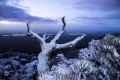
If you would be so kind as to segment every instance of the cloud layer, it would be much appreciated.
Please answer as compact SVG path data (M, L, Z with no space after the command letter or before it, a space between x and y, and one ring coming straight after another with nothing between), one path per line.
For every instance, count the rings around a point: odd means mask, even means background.
M8 3L8 0L4 0L0 0L0 20L4 20L13 21L26 21L30 20L31 21L35 21L48 22L57 22L51 19L46 19L41 17L33 16L29 14L24 10L18 7L12 6L6 3ZM10 1L12 0L9 0Z
M75 0L77 1L73 1L73 3L75 6L75 7L79 9L84 8L94 9L103 10L107 10L120 9L120 0Z
M118 26L120 26L120 0L57 0L51 0L53 1L47 0L36 0L36 2L33 0L23 0L21 3L21 0L0 0L0 20L8 20L21 21L25 21L29 20L34 21L47 22L56 22L51 18L57 19L55 18L60 19L60 17L65 16L66 16L66 20L68 24L72 25L77 24L79 26L83 25L81 26L87 25L99 27L97 26L108 26L113 27L117 25ZM30 12L30 14L27 13L27 10L22 9L23 7L22 8L14 5L10 5L8 4L10 1L20 1L18 5L25 6L29 8ZM52 19L45 19L45 17L48 17ZM34 15L36 16L31 16ZM40 16L42 17L37 17ZM14 3L16 2L12 2ZM30 15L31 14L33 15Z

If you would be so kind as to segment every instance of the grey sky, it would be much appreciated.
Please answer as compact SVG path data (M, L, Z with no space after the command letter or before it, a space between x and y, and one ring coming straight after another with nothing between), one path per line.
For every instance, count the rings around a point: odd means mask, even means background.
M49 25L53 24L54 25L59 25L59 20L62 16L66 16L66 20L69 26L77 26L74 28L79 28L83 27L87 28L92 26L93 29L94 27L101 28L114 28L119 29L120 27L120 0L0 0L0 24L4 25L13 24L11 25L16 24L14 25L19 24L16 22L20 22L24 25L23 23L28 20L36 22L36 24L45 25L43 24Z

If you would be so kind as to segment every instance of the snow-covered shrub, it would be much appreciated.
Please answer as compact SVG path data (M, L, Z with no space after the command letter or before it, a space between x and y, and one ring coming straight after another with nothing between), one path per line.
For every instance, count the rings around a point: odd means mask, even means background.
M83 59L80 59L76 60L71 66L70 64L70 68L73 72L78 73L82 72L86 74L87 74L95 70L94 63L91 62Z
M120 66L120 52L119 54L120 48L119 50L120 44L119 45L120 39L119 35L118 37L113 36L109 34L110 35L106 35L103 39L103 46L102 44L103 51L105 51L107 50L108 52L105 53L105 52L104 53L106 57L110 60L112 61L110 62L117 62Z
M120 36L117 37L109 34L107 35L102 39L100 40L91 40L93 41L89 42L89 44L88 48L81 49L79 54L79 58L81 58L85 60L88 60L94 62L96 67L95 66L96 71L95 73L91 73L94 74L94 78L98 80L98 79L105 80L113 80L120 79L120 78L118 79L118 75L119 76L118 72L120 72L119 68L120 66L120 47L119 49L120 45ZM89 77L91 77L90 75Z
M113 45L111 46L115 45L113 46L120 45L120 36L117 37L110 34L107 34L103 39L103 43L110 46Z
M116 37L110 34L107 34L103 39L105 43L103 44L107 44L114 45L115 43L113 41L113 39Z
M35 78L37 74L36 63L37 65L37 60L38 59L34 60L31 61L27 59L27 58L31 57L29 56L24 53L24 55L22 54L15 56L8 56L10 57L0 59L0 79L3 80L31 80L35 79L34 76ZM35 57L34 55L33 57ZM24 62L23 60L24 58Z
M90 61L89 61L82 59L78 59L71 65L70 66L71 74L73 78L77 80L86 79L87 75L89 75L89 74L94 72L96 70L94 66L95 66L94 63L93 63ZM83 77L82 78L82 76L83 76Z
M40 79L43 80L75 80L86 79L86 75L87 75L91 73L95 72L95 70L96 70L94 66L96 65L90 61L81 59L69 59L65 58L63 54L58 54L58 56L56 56L61 58L61 60L58 65L56 65L52 66L52 67L51 71L46 72L41 74ZM82 76L84 77L81 77Z
M92 59L96 57L96 55L100 54L101 50L100 52L101 49L100 48L102 44L101 40L91 40L93 41L89 42L89 44L88 48L81 49L79 55L80 58L87 59L87 60Z

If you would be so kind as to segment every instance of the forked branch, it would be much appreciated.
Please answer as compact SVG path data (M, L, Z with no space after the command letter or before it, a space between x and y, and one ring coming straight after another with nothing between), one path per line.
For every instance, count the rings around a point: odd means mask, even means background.
M42 37L41 37L36 33L31 30L30 25L31 24L29 20L26 24L27 26L27 35L31 37L33 37L40 41L41 45L45 45L46 43Z
M43 37L44 41L48 39L50 36L47 36L46 32L45 34L44 32Z

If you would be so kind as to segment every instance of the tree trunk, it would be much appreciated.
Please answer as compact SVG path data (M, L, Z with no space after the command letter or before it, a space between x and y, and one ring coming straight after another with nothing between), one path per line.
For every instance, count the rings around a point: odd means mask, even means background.
M37 68L38 70L38 74L42 73L49 70L48 63L47 65L48 59L48 54L49 52L44 50L44 52L43 50L40 54L39 52L38 59L38 64Z
M46 46L42 46L42 52L39 53L38 58L38 65L37 70L38 68L38 73L43 73L49 70L48 59L49 59L49 55L53 49L54 48L53 44L46 44Z

